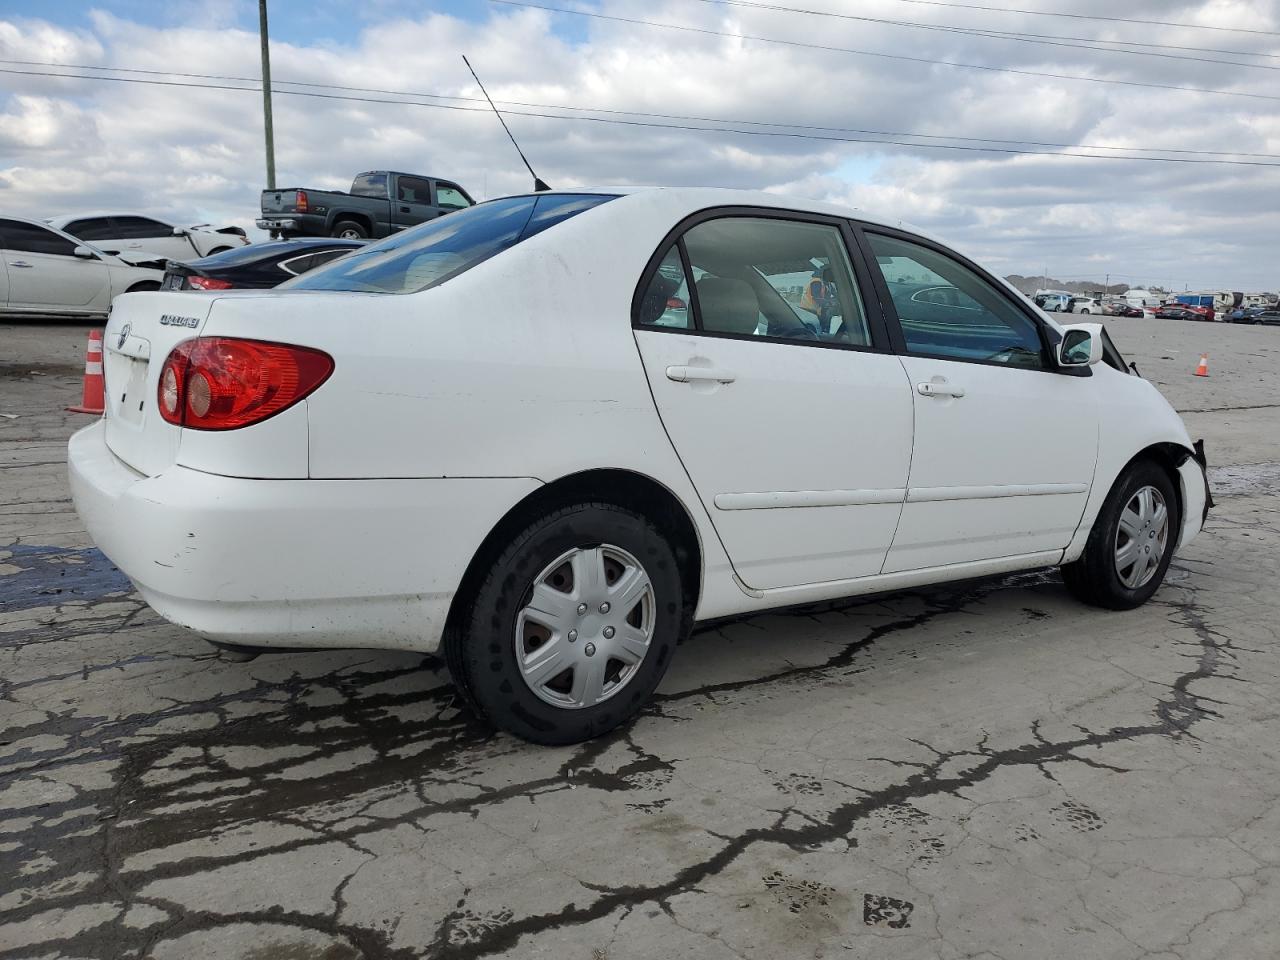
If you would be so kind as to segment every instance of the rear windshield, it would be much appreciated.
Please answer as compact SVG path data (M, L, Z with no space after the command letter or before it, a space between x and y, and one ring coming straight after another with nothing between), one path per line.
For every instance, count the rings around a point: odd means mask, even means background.
M405 294L416 292L438 285L518 243L580 213L615 198L608 195L545 194L498 199L443 216L379 242L281 286L296 289Z

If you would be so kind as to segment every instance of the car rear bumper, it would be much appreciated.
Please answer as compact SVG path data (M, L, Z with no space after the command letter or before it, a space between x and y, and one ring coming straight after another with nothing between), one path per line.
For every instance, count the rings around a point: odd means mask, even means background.
M541 484L532 478L367 480L261 480L225 477L175 466L149 478L134 471L108 450L102 420L72 436L67 457L75 507L98 546L131 579L147 603L163 617L215 641L261 647L374 647L431 651L437 649L452 598L474 551L503 513Z

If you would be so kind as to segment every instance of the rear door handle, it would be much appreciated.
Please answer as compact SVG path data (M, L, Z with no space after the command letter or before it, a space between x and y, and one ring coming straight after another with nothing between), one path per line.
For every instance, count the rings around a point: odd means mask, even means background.
M9 261L9 266L13 267L22 268L32 268L33 265L24 261Z
M400 206L400 212L407 213L411 213L410 207L406 206Z
M960 398L965 396L964 388L943 383L927 382L917 383L917 390L920 395L929 397Z
M677 382L714 382L727 384L735 381L736 375L730 372L710 367L678 366L669 366L666 371L666 376L671 380Z

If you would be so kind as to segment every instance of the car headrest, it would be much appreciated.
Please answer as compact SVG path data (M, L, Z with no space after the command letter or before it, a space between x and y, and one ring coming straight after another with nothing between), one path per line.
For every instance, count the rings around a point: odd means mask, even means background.
M696 290L704 329L712 331L745 334L755 334L759 320L759 306L757 296L749 283L743 280L707 277L697 282Z

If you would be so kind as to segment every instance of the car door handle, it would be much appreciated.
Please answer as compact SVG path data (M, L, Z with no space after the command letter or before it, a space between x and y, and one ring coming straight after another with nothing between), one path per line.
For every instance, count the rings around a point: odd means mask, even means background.
M923 396L948 398L961 398L965 396L964 388L943 383L927 382L917 383L917 392Z
M666 375L670 380L678 382L714 382L727 384L735 381L736 375L730 372L710 367L678 366L669 366L666 370Z
M32 268L33 265L24 261L9 261L9 266L19 268Z
M407 213L411 212L410 207L406 206L400 206L400 212Z

